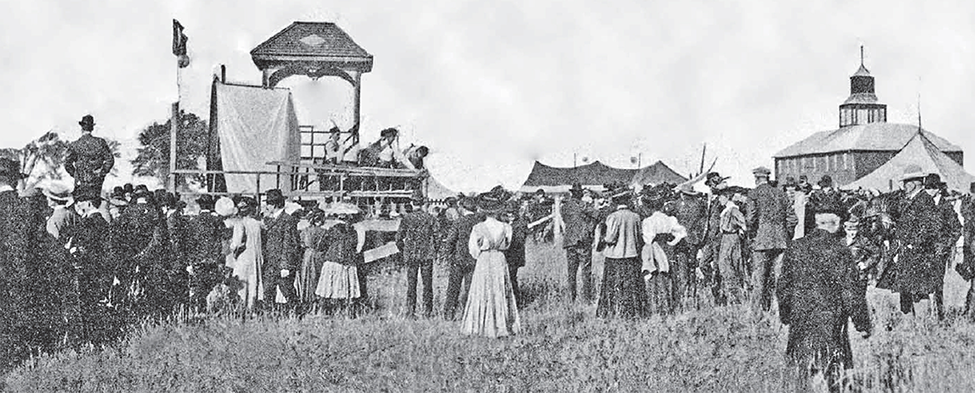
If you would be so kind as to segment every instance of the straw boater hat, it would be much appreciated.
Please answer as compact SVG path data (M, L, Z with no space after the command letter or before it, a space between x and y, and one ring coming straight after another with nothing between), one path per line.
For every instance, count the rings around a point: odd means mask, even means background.
M73 190L73 186L67 182L61 181L51 181L42 188L42 193L48 198L55 201L62 202L67 206L69 206L74 203Z
M928 174L923 171L921 167L917 165L909 165L904 169L904 173L899 180L903 182L914 180L922 179Z
M238 210L233 200L229 197L223 196L215 202L214 210L218 215L223 216L231 216L236 214Z
M684 194L687 195L692 196L696 196L700 195L700 193L693 189L693 187L689 184L684 184L679 187L679 191Z
M355 215L361 213L361 209L357 206L353 204L345 202L337 202L332 204L329 208L324 210L324 214L329 215Z

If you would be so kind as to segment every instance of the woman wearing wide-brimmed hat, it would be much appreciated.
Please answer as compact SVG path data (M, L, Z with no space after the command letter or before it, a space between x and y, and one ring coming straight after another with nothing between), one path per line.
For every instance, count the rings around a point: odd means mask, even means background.
M255 199L248 197L242 197L236 206L237 212L236 216L227 219L226 225L233 230L230 247L231 252L228 256L228 265L233 269L231 274L244 284L240 291L240 297L244 300L247 310L253 310L257 302L264 301L264 289L261 269L263 264L262 237L263 223L256 219L258 203ZM218 205L222 204L218 200Z
M337 217L337 222L325 231L316 243L315 248L323 253L323 261L315 293L322 299L327 312L348 305L353 301L361 297L359 274L357 266L359 261L358 244L358 234L353 225L363 212L354 204L343 202L336 202L325 213Z
M464 334L491 337L507 336L518 333L521 328L517 304L504 251L508 249L512 238L512 226L497 219L505 211L508 195L498 192L490 192L479 195L476 199L476 205L479 212L485 216L485 220L475 225L471 233L468 244L469 251L476 261L461 329Z

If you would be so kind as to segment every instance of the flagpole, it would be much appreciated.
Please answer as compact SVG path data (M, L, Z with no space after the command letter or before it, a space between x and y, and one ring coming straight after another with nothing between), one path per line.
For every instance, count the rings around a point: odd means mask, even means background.
M181 98L180 85L181 87L181 70L179 57L176 58L176 73L177 99L172 108L170 136L169 172L168 181L168 189L175 194L176 190L176 176L175 172L176 168L176 140L176 136L179 124L179 105Z

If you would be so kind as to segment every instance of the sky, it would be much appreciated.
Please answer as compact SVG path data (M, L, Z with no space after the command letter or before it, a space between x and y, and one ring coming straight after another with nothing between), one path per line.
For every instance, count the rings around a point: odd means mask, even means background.
M8 79L0 93L6 124L0 136L0 147L18 147L52 129L71 139L80 135L76 121L89 112L97 119L96 135L131 141L144 126L167 120L170 103L180 98L182 108L208 118L210 80L220 64L226 64L229 82L259 84L261 76L248 51L295 21L334 21L375 58L373 70L362 77L362 140L373 141L384 127L398 126L406 140L431 147L427 164L434 176L454 191L484 191L498 184L516 190L527 176L535 159L552 166L571 166L585 158L619 167L633 167L630 157L639 157L643 166L661 160L682 174L698 171L702 147L707 144L708 162L717 157L716 171L732 176L732 184L750 185L752 167L773 165L773 153L815 132L838 128L838 107L849 94L849 78L859 65L859 45L865 45L865 65L876 78L876 94L888 107L888 122L917 124L919 101L924 128L962 147L970 155L975 151L974 112L975 2L965 1L675 1L377 1L187 1L91 1L81 2L0 0L0 69ZM300 124L327 126L331 118L342 124L350 124L351 87L338 79L291 77L279 85L291 88ZM191 65L183 70L179 90L171 47L173 17L184 25Z

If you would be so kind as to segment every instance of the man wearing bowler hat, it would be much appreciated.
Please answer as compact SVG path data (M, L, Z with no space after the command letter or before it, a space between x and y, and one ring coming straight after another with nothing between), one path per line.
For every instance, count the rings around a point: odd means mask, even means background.
M114 166L114 156L106 141L101 138L92 136L95 123L92 115L85 115L79 123L82 129L82 137L68 145L68 153L64 165L66 172L75 179L75 190L82 193L95 192L96 195L100 195L104 179Z
M759 317L762 311L769 311L777 277L780 271L783 254L789 240L787 228L797 222L792 206L786 194L780 189L771 186L768 181L771 171L763 166L753 170L756 187L748 192L745 214L746 222L754 237L752 243L752 263L751 282L753 290L751 296L753 316Z
M587 303L591 302L593 298L592 289L592 247L594 230L597 223L598 215L594 208L582 202L583 189L580 183L574 183L570 189L570 198L564 201L561 207L561 213L565 228L565 232L563 236L563 247L566 253L568 278L568 286L571 300L575 302L577 295L577 279L581 281L582 300Z
M280 290L289 307L293 307L297 302L294 284L297 270L301 262L301 247L300 234L297 228L298 220L285 211L285 198L280 189L271 189L266 192L266 200L269 210L264 219L265 228L263 250L264 263L263 268L263 283L265 291L264 298L268 305L274 304L276 296L276 290Z
M422 275L423 287L424 316L428 317L432 315L433 301L432 276L435 253L435 240L436 219L423 208L425 199L421 193L415 191L411 197L414 210L402 216L396 235L396 244L401 251L403 260L407 266L407 292L406 305L408 316L412 317L415 313L416 301L417 274Z

